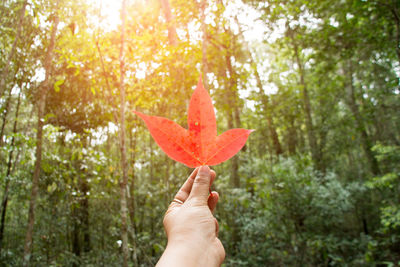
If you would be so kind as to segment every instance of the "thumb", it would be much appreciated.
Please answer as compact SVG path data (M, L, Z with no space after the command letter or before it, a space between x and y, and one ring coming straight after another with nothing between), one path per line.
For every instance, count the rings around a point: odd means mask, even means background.
M208 198L210 190L210 185L212 177L212 173L209 167L205 165L206 166L201 166L198 171L194 181L193 186L188 199L195 199L200 202L200 204L208 205L207 204Z

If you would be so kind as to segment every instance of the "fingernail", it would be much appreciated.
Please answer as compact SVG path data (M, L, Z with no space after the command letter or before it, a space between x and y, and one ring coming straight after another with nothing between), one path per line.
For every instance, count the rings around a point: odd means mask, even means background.
M200 176L200 174L204 175L208 175L210 172L210 168L206 165L204 165L200 167L199 171L198 172Z

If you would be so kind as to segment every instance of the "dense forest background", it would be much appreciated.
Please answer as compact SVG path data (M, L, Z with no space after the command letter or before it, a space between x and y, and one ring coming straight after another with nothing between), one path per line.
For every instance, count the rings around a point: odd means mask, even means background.
M0 4L0 250L1 266L153 266L165 248L166 240L162 224L163 215L175 193L191 170L167 157L154 142L140 119L132 113L133 109L171 119L186 127L187 105L200 75L215 104L219 133L231 128L255 129L243 150L229 161L214 167L217 177L214 187L221 195L216 214L220 224L220 237L227 253L224 266L394 266L400 263L400 5L399 0L270 0L266 1L240 0L128 0L118 1L60 0L3 0ZM108 18L111 7L122 11L117 22Z

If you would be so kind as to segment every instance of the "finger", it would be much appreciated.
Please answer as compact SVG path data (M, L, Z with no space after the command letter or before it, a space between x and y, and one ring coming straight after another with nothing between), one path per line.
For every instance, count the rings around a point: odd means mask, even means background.
M209 195L213 194L212 193L212 189L211 188L214 181L216 177L216 174L214 170L211 170L211 178L209 190Z
M209 195L210 185L212 178L213 174L208 166L205 165L200 167L194 180L193 186L191 191L189 195L189 199L196 199L202 205L206 205L207 203L208 197ZM215 175L214 178L215 180Z
M219 224L216 218L214 218L215 224L215 233L216 237L218 237L219 229Z
M214 170L209 170L211 171L211 175L210 188L213 183L216 177L216 174ZM209 193L211 193L210 191Z
M178 191L174 199L176 199L182 202L185 202L189 195L191 191L194 181L195 178L198 172L199 168L196 168L187 179L180 189ZM173 203L175 203L174 201ZM178 204L177 202L176 204Z
M208 200L208 205L212 213L215 209L218 201L219 199L219 194L216 192L214 191L209 195Z

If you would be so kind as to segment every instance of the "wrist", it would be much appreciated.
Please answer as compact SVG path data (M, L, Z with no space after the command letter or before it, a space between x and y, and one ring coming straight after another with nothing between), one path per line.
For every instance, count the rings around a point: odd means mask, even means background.
M208 266L212 267L216 266L220 266L219 260L214 256L216 252L212 251L213 245L202 242L188 242L186 239L185 242L179 242L178 240L172 241L174 242L168 241L166 249L157 265L159 267L165 267L169 266L180 267L197 267Z

